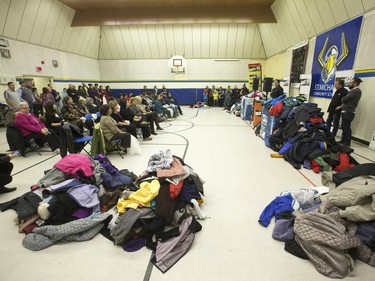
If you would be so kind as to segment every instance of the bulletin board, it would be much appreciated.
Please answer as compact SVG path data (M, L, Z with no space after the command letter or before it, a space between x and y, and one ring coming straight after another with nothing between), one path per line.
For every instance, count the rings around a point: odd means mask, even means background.
M250 91L252 91L252 87L254 78L258 78L259 80L259 89L261 89L261 85L262 85L261 81L262 73L262 68L260 63L255 63L257 64L248 64L248 68L249 82Z

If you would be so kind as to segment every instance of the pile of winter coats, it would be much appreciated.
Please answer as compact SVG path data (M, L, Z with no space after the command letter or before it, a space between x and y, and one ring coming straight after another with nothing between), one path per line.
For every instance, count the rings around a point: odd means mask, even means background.
M99 154L93 158L80 154L69 154L56 163L52 169L46 172L39 182L31 187L31 191L10 201L0 204L0 211L14 209L17 213L17 220L19 224L19 232L24 232L26 235L22 243L24 247L36 251L44 249L58 242L79 241L86 241L100 233L128 252L136 251L146 246L154 251L152 262L163 272L167 271L187 252L194 240L195 233L201 230L201 225L196 221L195 216L199 219L204 219L208 215L200 208L203 192L203 182L192 168L184 163L183 159L172 155L170 149L153 154L144 173L139 177L125 169L119 170L104 156Z
M285 193L275 198L264 210L259 219L260 224L267 227L274 215L276 220L272 235L274 239L285 242L285 250L297 257L310 260L318 271L322 274L332 278L343 278L354 271L354 261L358 259L367 264L375 267L375 163L367 163L337 173L323 172L322 177L322 183L330 187L326 189L322 188L301 190ZM328 191L327 195L320 194Z
M340 171L352 167L358 163L349 155L353 150L337 143L325 123L323 116L324 114L318 106L314 103L302 103L296 106L301 100L293 101L294 98L285 98L281 97L268 101L268 106L269 114L277 118L277 123L271 135L266 140L266 145L275 151L294 167L299 170L302 166L317 173L331 170Z

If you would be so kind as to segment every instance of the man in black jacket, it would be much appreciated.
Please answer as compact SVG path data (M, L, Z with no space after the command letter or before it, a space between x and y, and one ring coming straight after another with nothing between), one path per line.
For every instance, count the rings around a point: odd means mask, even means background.
M362 93L359 86L362 81L360 78L353 78L349 85L350 90L346 96L342 98L342 105L336 109L342 109L341 117L342 119L342 126L343 134L342 138L341 143L347 146L350 146L351 140L352 135L351 124L355 117L355 110L360 100Z
M280 80L276 79L275 81L274 79L274 88L272 89L271 96L272 98L276 98L282 95L283 95L284 91L282 87L280 85Z
M4 186L8 184L12 181L12 178L11 173L13 169L13 165L10 161L16 156L12 154L1 154L0 157L0 194L11 192L16 190L16 188L9 188Z
M336 79L334 86L336 90L333 96L327 111L328 111L328 117L326 121L326 123L329 129L331 129L332 121L333 123L333 128L332 133L333 137L335 137L337 133L341 116L341 109L339 108L342 104L341 99L347 95L348 91L344 87L344 80L340 79Z

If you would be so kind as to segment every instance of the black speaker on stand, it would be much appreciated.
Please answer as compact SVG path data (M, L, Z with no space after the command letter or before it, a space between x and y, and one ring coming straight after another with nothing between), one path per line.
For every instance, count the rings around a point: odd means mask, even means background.
M257 91L259 88L259 78L254 78L253 81L252 85L253 91Z
M265 79L264 77L263 84L263 91L266 92L266 99L268 99L268 93L271 92L272 88L273 78L267 77Z

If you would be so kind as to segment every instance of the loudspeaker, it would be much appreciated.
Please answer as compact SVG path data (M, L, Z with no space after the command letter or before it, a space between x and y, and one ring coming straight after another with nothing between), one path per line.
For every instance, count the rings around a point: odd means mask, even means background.
M263 91L267 93L270 92L271 92L272 88L273 78L272 78L266 77L268 78L264 78L263 83Z
M254 78L253 80L252 87L253 91L255 91L259 89L259 79L258 78Z

